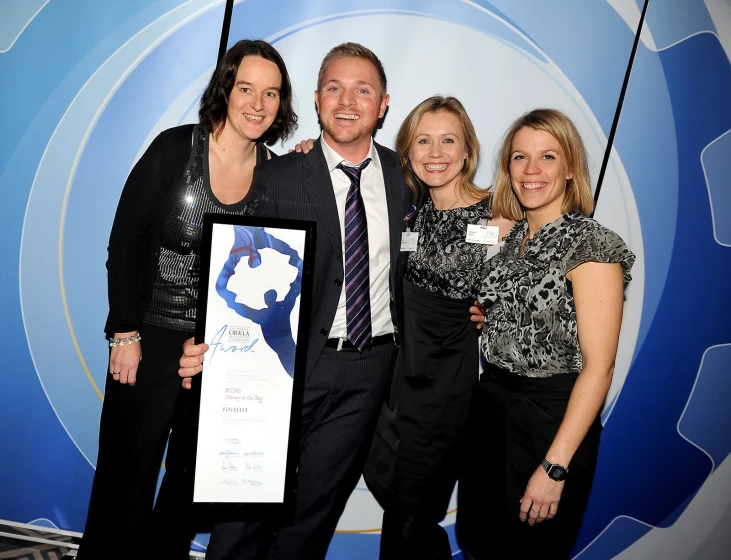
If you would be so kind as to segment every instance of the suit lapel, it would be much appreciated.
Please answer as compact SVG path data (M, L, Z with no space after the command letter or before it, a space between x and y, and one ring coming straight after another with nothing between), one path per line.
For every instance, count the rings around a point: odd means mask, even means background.
M322 140L317 140L312 150L304 157L303 168L306 172L304 180L304 187L310 198L317 217L318 228L323 231L337 253L342 253L342 242L337 205L330 175L320 142Z
M403 230L403 219L406 213L405 208L405 192L403 186L402 172L400 166L393 158L393 155L377 144L376 145L382 166L386 195L389 223L391 271L394 272L396 262L400 252L401 234Z

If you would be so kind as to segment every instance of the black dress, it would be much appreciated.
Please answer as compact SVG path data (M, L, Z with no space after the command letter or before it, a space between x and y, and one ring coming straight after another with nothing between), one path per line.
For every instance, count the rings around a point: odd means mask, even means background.
M415 529L425 549L435 551L429 556L422 556L413 549L413 543L400 552L410 558L439 557L438 549L451 556L446 535L436 523L445 516L456 478L471 390L478 378L478 332L470 318L469 308L475 301L487 251L487 245L465 242L468 224L476 224L490 217L490 200L486 198L468 207L438 211L429 200L417 215L415 228L420 234L417 250L409 256L404 283L404 323L402 327L403 345L396 364L390 395L382 410L364 475L369 488L386 512L382 535L381 558L392 557L384 551L389 545L389 515L393 514L421 521L432 529Z

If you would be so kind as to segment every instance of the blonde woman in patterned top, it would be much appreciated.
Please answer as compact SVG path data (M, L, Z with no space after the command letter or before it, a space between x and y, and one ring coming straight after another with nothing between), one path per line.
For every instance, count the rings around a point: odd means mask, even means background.
M635 258L620 237L590 218L593 208L585 149L576 128L566 116L556 110L538 109L519 117L508 130L501 149L495 189L493 212L519 220L507 236L501 251L487 263L478 299L487 311L481 346L487 365L474 392L470 412L470 455L460 482L458 533L467 558L568 558L579 529L591 489L596 466L601 428L599 415L612 379L622 317L624 290Z
M503 236L514 222L493 220L490 194L474 184L480 149L474 128L462 104L453 97L433 96L415 107L402 124L396 139L396 147L406 180L418 198L425 201L409 225L414 231L403 236L418 235L418 242L409 251L403 286L404 319L401 328L402 347L396 364L389 402L384 404L364 474L367 485L384 509L380 554L380 559L452 559L448 535L438 523L446 513L457 475L471 391L478 378L479 364L478 333L468 311L477 296L488 248L485 242L472 243L467 233L482 223L503 227Z

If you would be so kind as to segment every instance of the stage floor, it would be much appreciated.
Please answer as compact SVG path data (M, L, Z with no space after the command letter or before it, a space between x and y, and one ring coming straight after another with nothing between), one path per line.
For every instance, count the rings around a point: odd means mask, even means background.
M5 521L0 520L0 560L67 560L75 558L80 541L80 534L63 531L46 530L42 527ZM205 556L201 553L191 553L190 560L199 560Z

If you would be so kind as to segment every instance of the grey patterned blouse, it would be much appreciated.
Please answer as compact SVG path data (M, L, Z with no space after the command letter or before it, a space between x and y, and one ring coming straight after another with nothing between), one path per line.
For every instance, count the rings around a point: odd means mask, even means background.
M636 258L619 235L577 212L570 212L539 229L533 238L526 241L523 256L519 255L520 246L528 228L526 220L519 221L507 235L502 250L486 263L479 298L486 309L486 320L480 347L488 362L521 376L544 377L567 373L580 373L583 363L578 339L575 306L570 283L565 277L568 272L585 262L622 263L625 286L631 280L630 271Z
M430 198L423 206L416 217L414 229L420 233L417 249L408 256L405 278L420 287L453 299L476 299L488 246L482 244L466 243L467 224L478 224L481 219L489 219L491 215L491 197L488 196L470 206L445 210L436 210Z

